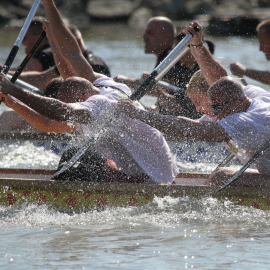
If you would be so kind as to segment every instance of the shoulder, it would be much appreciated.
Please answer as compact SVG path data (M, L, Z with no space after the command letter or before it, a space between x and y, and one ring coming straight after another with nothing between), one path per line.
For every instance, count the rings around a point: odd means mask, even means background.
M109 77L111 76L110 70L106 63L105 62L102 58L96 55L91 51L89 50L87 50L83 52L83 54L86 59L90 64L95 72L100 73Z
M270 97L270 93L260 87L252 85L248 85L244 87L244 90L247 96L252 99L258 97L263 96Z

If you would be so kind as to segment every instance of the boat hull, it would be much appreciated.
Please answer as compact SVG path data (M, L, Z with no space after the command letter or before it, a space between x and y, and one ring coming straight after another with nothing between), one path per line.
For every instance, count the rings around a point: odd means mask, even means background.
M47 207L67 211L82 211L90 209L102 209L106 207L133 207L142 206L153 202L155 197L162 197L169 196L175 198L184 198L186 197L198 199L205 197L213 197L222 200L229 200L239 205L250 206L260 209L266 210L270 210L270 195L269 188L229 187L219 193L216 193L216 187L205 186L201 184L209 176L206 174L180 174L176 180L180 184L166 185L118 183L103 183L63 181L59 181L49 180L54 171L30 170L19 170L5 169L0 172L0 204L6 206L16 206L29 205L34 204L40 206L46 205ZM188 181L193 184L187 185Z

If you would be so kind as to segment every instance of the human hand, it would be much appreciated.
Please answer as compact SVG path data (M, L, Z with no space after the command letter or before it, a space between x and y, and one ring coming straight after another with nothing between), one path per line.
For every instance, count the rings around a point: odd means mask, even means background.
M138 80L137 79L128 77L123 75L118 75L114 77L114 81L125 84L130 85L128 84L134 83Z
M116 110L124 113L131 118L135 118L136 113L138 109L136 107L132 100L128 99L122 99L118 101Z
M6 94L10 93L11 89L14 85L10 82L6 75L2 73L0 73L0 90L2 93L6 93Z
M149 78L150 73L146 72L143 72L142 76L141 77L142 82L146 80L147 78L148 76Z
M230 64L230 68L233 75L240 77L243 77L245 74L246 70L245 66L244 66L240 63L239 62L235 62L235 63Z
M192 38L190 39L189 44L189 45L193 46L191 45L197 46L203 42L203 27L197 22L192 22L194 23L190 23L186 28L186 34L190 33L191 35L192 33ZM196 32L195 27L199 29L199 31L197 31Z
M5 105L9 107L11 107L14 102L14 100L10 95L2 93L1 91L0 94L0 100L2 100Z

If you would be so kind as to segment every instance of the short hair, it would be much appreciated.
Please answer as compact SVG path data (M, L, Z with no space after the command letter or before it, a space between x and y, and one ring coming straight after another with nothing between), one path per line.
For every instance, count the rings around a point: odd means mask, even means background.
M187 85L186 93L189 97L191 93L196 93L200 94L207 95L207 92L210 86L208 84L201 70L199 70L194 73L189 82Z
M228 76L221 78L209 87L208 92L207 91L208 96L220 96L223 100L223 98L227 98L229 96L230 99L246 99L247 97L245 93L244 88L242 84L236 80Z
M265 20L258 24L256 28L256 30L257 32L262 31L266 32L270 34L270 19L266 20Z
M31 22L29 26L29 31L30 29L33 34L34 35L40 35L43 29L43 23L45 22L45 18L40 16L37 17L34 17Z
M63 84L64 80L62 77L58 77L53 79L47 84L47 85L44 91L44 96L49 97L56 99L57 99L58 91L61 85Z

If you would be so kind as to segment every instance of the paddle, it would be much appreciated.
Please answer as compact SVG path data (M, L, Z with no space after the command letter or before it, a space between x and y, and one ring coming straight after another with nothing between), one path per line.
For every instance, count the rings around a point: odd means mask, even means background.
M164 81L158 81L156 84L162 87L165 87L171 90L178 92L178 91L183 92L185 92L185 90L178 87L174 85L168 83Z
M6 74L7 74L16 56L20 46L28 29L30 24L32 20L41 1L42 0L35 0L31 9L25 21L17 38L15 42L1 71L1 73ZM3 97L0 101L0 105L4 99Z
M32 57L37 51L40 45L44 40L46 37L46 32L43 30L38 38L26 56L22 62L19 66L14 74L10 80L12 83L16 83L15 82L18 78L31 59Z
M17 79L15 83L17 85L25 89L34 93L42 96L44 95L44 91L37 88L36 87L21 80ZM10 81L12 78L13 77L9 74L5 75L7 76Z
M248 161L238 172L236 172L230 180L220 188L216 191L219 192L224 189L232 183L237 180L238 177L243 173L244 173L247 168L260 156L262 152L268 148L270 144L270 140L267 140L261 147Z
M188 33L185 37L170 53L154 70L137 89L133 92L129 98L133 100L138 100L164 76L184 55L189 49L187 46L187 44L192 37L192 34ZM104 132L104 128L106 128L112 121L115 115L108 120L100 131L100 132L74 154L74 156L58 171L53 175L53 178L57 177L68 169L72 167L80 158L96 141L100 134ZM197 28L196 31L199 31L199 28Z
M7 74L16 56L20 46L26 33L33 18L39 5L41 0L35 0L35 1L26 19L18 36L14 44L6 61L1 71L1 73Z
M43 30L33 46L32 47L22 62L17 69L13 76L7 74L7 76L13 84L14 83L15 83L21 87L37 94L42 95L43 95L43 91L31 85L20 80L17 80L20 75L32 57L36 52L40 45L44 40L46 37L46 32Z

